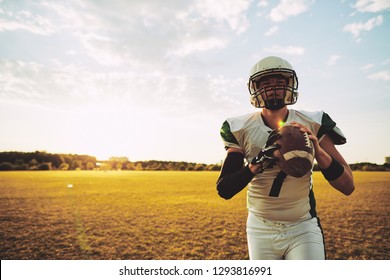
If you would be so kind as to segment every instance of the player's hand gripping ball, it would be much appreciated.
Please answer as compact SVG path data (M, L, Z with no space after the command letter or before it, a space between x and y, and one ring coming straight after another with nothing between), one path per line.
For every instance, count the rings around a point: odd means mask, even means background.
M271 135L274 133L278 135L275 142L279 147L274 153L274 157L277 158L277 163L281 170L285 172L288 175L298 178L303 176L309 172L312 168L314 160L314 149L313 145L306 132L304 133L300 131L300 129L291 125L283 125L271 133Z

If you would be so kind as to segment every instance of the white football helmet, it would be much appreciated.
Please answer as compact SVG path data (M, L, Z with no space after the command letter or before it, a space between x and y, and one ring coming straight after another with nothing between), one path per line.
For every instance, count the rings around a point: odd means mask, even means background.
M248 85L250 96L250 100L252 105L258 108L265 108L273 110L276 110L288 105L296 103L298 96L298 78L291 64L287 61L279 57L271 56L261 60L252 67L250 74ZM260 87L260 81L266 76L281 76L286 78L286 85L284 86ZM276 99L276 91L284 90L283 99ZM268 94L273 91L273 96Z

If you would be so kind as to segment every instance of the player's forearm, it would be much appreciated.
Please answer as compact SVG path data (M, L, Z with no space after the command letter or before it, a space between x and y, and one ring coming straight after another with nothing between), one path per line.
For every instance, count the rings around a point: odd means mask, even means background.
M319 149L316 154L316 160L318 165L325 177L334 188L346 195L350 195L354 190L354 184L352 172L349 166L343 163L341 163L334 158L322 149Z
M348 169L344 166L344 171L341 176L334 180L329 182L332 186L333 187L344 194L348 196L348 195L352 194L355 188L353 180L353 176L349 171L348 173Z
M245 188L249 182L253 179L254 175L250 169L248 165L233 173L222 175L217 182L217 189L219 196L225 199L229 199L231 198Z
M328 168L330 165L332 161L332 157L324 150L318 145L315 150L315 158L319 167L319 168L324 169Z
M318 145L316 151L316 159L318 166L321 170L325 177L331 185L333 187L337 190L346 195L350 195L355 189L352 172L351 168L343 161L339 161L333 157Z

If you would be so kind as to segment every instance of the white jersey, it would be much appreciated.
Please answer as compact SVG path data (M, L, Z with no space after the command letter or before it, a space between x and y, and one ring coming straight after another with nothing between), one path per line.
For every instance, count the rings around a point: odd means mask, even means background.
M289 223L302 221L310 218L316 216L314 195L312 191L312 171L300 178L289 176L281 179L282 183L280 190L276 195L271 195L274 182L281 171L276 164L272 168L268 168L262 173L256 175L248 185L247 200L247 206L249 211L262 218L273 221ZM221 135L226 149L231 147L243 150L245 154L246 161L249 162L258 155L261 149L265 144L272 129L267 126L264 122L260 111L258 112L236 117L230 118L225 121L221 129ZM344 144L346 140L341 131L336 127L336 123L325 113L321 111L317 112L311 112L299 111L290 109L286 122L286 124L290 123L294 121L302 124L306 126L321 140L325 134L329 134L336 144Z

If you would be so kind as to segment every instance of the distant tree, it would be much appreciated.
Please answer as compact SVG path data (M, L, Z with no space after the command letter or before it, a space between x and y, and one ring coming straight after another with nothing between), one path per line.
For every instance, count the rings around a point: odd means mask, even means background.
M129 170L135 170L135 167L134 163L130 162L127 162L126 165L126 169Z
M64 160L64 163L69 164L67 165L71 166L73 159L71 155L61 155Z
M64 163L61 164L58 169L61 170L69 170L69 164L64 162Z
M109 161L115 162L113 161L118 162L122 162L120 163L128 162L128 158L126 157L111 157L110 156Z
M185 171L186 170L186 166L184 164L180 164L178 170L183 171Z
M190 163L188 164L187 165L187 170L189 171L193 171L195 167L194 164Z
M47 161L52 163L52 167L56 169L58 169L61 164L65 162L63 157L61 155L57 154L51 154L47 156Z
M1 163L0 164L0 171L7 171L14 170L14 166L9 162L3 162Z
M167 169L165 170L177 170L177 169L174 163L173 162L169 162L167 163L165 168Z
M136 164L135 169L136 170L138 171L143 170L142 162L141 164L140 162Z
M117 162L115 166L115 169L118 170L122 170L123 166L122 162Z
M221 167L220 165L212 164L210 165L208 165L207 168L208 171L219 171Z
M34 158L32 158L28 163L28 168L32 170L37 169L39 164L39 162Z
M203 164L196 164L194 168L195 171L203 171L205 169L205 165Z
M202 163L167 161L159 161L155 160L131 162L125 157L113 157L110 161L97 162L95 157L86 155L68 154L51 154L44 151L36 151L31 153L15 152L0 152L0 160L3 170L32 170L42 169L47 170L55 169L60 170L92 170L98 167L102 170L111 170L115 169L130 170L156 170L205 171L219 171L221 168L221 164L213 164L207 165ZM390 163L385 163L381 165L368 162L360 162L362 163L349 164L353 171L390 171ZM315 163L313 171L319 171L319 167Z
M52 170L52 166L51 162L45 162L38 165L38 170Z
M109 162L104 163L102 166L101 164L101 169L105 171L112 170L112 164Z
M14 166L14 170L26 170L28 169L28 165L25 163L24 162L22 159L17 159L16 161L15 159Z
M95 167L94 163L93 163L89 161L88 161L85 166L85 169L88 170L93 170Z
M78 170L83 169L83 164L82 160L73 160L71 164L71 170Z

